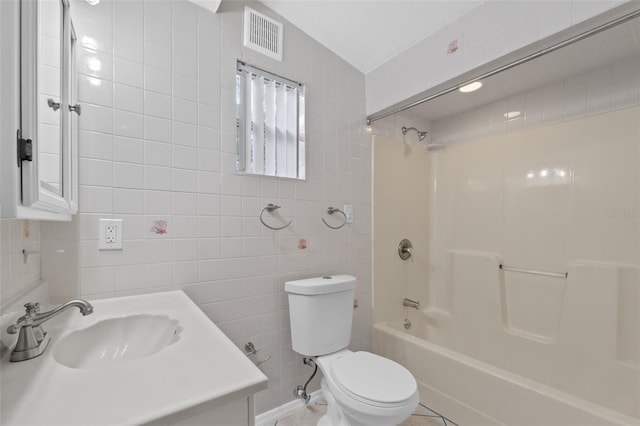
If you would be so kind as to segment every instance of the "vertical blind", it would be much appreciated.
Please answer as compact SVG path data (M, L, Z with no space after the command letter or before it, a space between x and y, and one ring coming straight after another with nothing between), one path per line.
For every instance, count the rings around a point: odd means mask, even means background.
M301 179L305 179L305 127L304 123L305 89L303 85L238 62L236 78L237 130L237 141L238 145L237 166L238 171L254 174Z

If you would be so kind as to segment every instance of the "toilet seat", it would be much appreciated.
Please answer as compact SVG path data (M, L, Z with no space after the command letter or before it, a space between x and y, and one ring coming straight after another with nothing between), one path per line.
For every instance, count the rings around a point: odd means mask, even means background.
M362 403L382 408L391 408L403 405L414 397L417 391L417 383L409 371L401 365L389 359L367 352L348 353L343 356L332 359L330 363L330 373L335 384L348 396Z

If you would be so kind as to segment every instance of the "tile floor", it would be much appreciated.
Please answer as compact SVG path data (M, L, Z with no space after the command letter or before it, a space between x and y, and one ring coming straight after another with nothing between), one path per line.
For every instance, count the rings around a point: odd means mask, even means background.
M316 425L321 416L325 415L326 409L326 402L322 401L318 402L307 407L303 410L282 419L276 421L273 426L311 426ZM447 419L432 411L425 406L420 404L409 418L398 426L458 426L457 424Z

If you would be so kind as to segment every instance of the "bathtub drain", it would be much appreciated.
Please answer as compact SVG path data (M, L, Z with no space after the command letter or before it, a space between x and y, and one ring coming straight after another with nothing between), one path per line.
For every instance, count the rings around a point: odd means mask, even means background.
M410 320L408 319L404 319L403 324L404 328L406 329L410 329L412 325Z

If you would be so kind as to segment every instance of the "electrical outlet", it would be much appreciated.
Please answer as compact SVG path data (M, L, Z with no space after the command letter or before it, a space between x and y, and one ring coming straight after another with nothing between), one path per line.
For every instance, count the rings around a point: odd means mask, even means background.
M116 243L117 239L116 234L117 230L117 226L113 225L107 225L105 229L105 242L108 244L112 244Z
M123 220L121 219L99 219L99 250L123 250L123 245L122 236Z

